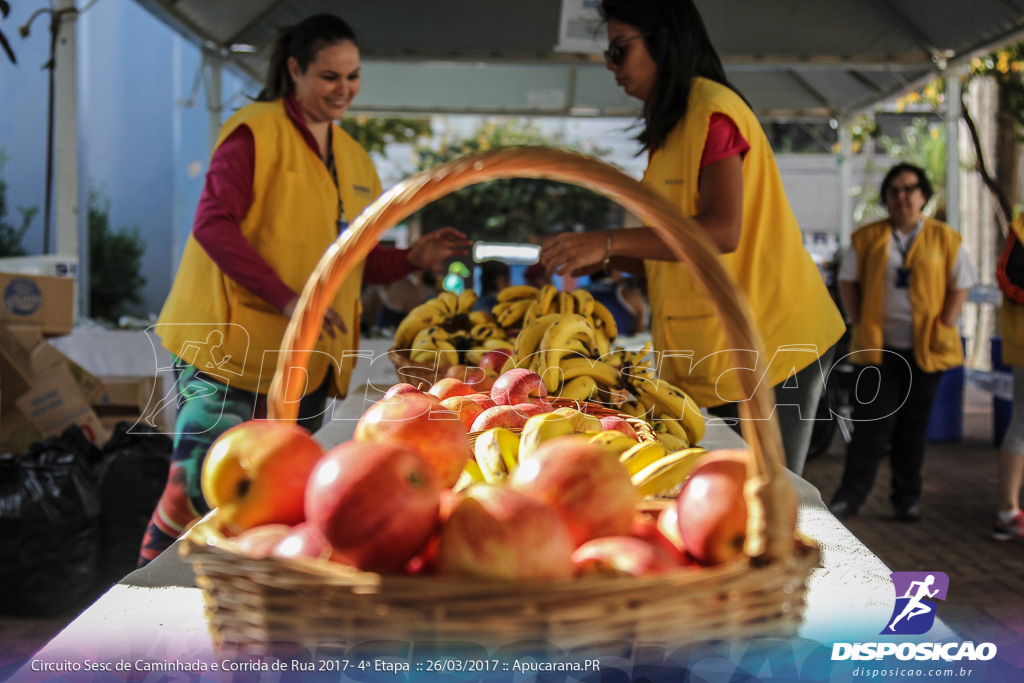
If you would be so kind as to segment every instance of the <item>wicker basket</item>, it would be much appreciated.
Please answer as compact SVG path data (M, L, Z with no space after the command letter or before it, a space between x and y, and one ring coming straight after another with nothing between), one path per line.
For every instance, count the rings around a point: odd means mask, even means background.
M216 643L223 649L265 653L281 642L312 648L384 638L391 640L459 640L496 646L535 638L565 648L603 639L662 641L674 644L710 639L793 634L800 622L808 573L818 560L817 547L795 534L796 494L784 471L780 434L770 411L770 391L754 382L761 371L740 374L741 388L753 398L741 406L745 438L752 451L745 493L749 510L746 543L742 557L720 567L641 578L597 578L545 583L514 583L434 577L383 576L350 570L335 564L246 557L219 531L215 511L181 540L181 553L192 562L206 599L207 612ZM581 185L612 198L653 227L710 292L732 349L761 349L746 308L704 232L666 200L609 165L578 155L545 148L516 148L463 158L410 177L374 202L327 251L307 283L287 330L268 398L270 418L294 420L310 351L315 345L326 308L352 268L364 258L385 231L435 199L466 186L499 178L535 177Z
M428 388L438 380L444 377L449 366L442 366L435 362L429 363L424 363L413 361L407 356L398 351L394 346L387 350L387 356L394 366L400 381L407 382L415 386L421 382L427 385L424 389Z

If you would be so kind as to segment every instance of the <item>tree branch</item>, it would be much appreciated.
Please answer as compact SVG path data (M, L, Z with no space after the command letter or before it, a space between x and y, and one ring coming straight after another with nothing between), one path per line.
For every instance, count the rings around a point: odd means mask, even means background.
M1000 210L999 214L1003 219L1000 223L1000 229L1005 238L1008 226L1013 219L1012 206L1006 197L996 179L992 177L987 169L985 158L977 128L969 109L963 93L961 93L962 116L966 123L971 136L976 155L977 169L985 185L997 202Z

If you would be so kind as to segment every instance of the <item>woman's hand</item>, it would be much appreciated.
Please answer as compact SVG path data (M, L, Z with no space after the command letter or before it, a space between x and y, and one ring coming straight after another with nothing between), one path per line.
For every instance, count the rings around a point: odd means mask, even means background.
M465 234L451 227L445 227L426 234L416 241L409 249L407 253L407 258L410 264L417 269L428 269L441 262L453 256L460 256L468 254L468 248L472 243Z
M542 246L540 254L540 262L550 274L564 275L579 272L596 272L595 265L602 264L608 254L607 239L609 234L606 230L599 232L569 232L560 234L547 240Z
M347 327L340 315L334 309L329 307L324 315L323 332L327 334L331 339L335 339L338 333L344 334L348 332ZM288 302L282 310L282 314L289 318L292 317L299 298L295 296Z

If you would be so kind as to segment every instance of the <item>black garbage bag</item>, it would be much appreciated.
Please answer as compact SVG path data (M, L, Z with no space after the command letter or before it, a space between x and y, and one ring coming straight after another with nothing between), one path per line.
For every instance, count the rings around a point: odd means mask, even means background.
M32 445L22 454L0 454L0 612L28 616L50 616L66 612L80 606L93 595L99 544L100 494L94 470L101 454L77 427L71 427L59 437L49 438Z
M133 427L132 422L119 422L113 435L103 448L102 459L99 468L101 505L100 522L100 554L97 583L103 589L115 583L136 568L140 548L145 531L167 481L173 443L170 438L154 429L140 425Z

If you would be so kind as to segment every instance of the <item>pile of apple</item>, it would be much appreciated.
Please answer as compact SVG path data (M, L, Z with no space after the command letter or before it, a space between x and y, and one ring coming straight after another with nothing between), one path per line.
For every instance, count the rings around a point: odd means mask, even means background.
M521 425L532 414L550 409L537 374L513 370L498 378L489 394L455 378L442 379L427 392L399 383L366 411L355 428L354 438L325 452L303 428L270 421L250 421L230 429L211 446L202 471L202 489L222 528L246 554L342 563L364 571L504 579L557 580L592 574L646 575L719 564L742 553L748 513L743 492L749 454L745 451L715 451L704 456L688 478L676 500L658 515L638 512L639 493L617 454L583 436L563 436L545 441L523 458L503 486L476 483L458 492L452 490L473 453L468 431Z

